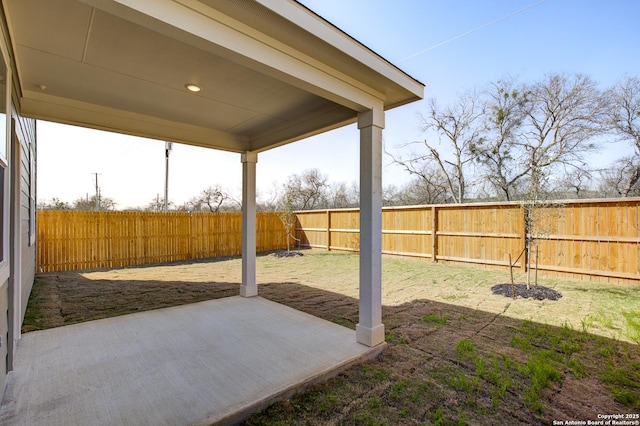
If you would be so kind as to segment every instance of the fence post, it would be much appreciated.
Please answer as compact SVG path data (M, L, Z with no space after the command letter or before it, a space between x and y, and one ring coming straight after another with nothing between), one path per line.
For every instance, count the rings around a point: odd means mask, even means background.
M331 224L331 210L327 209L326 213L327 213L326 217L327 227L326 235L327 245L327 251L331 251L331 230L330 232Z
M188 219L187 248L187 258L192 261L194 258L193 240L195 239L194 230L193 219L194 221L192 212L188 212L187 221Z
M521 219L522 227L521 241L522 245L523 254L521 257L521 268L522 272L526 272L527 270L528 257L527 246L527 235L528 231L527 220L527 210L524 201L521 205L522 209Z
M436 206L432 206L431 210L432 212L432 262L437 262L437 241L438 221L437 210Z

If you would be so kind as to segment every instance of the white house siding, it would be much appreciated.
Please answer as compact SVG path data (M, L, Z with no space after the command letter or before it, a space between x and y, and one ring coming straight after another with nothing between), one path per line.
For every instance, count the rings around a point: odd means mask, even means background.
M33 184L35 190L35 121L21 117L13 110L12 115L15 125L15 132L17 139L20 143L20 152L13 152L12 157L20 156L20 166L19 193L20 205L18 210L20 227L18 236L21 240L20 267L20 292L21 296L20 317L20 324L24 316L28 300L33 284L35 272L35 238L31 237L33 227L31 225L32 220L35 220L35 215L32 211L35 207L35 192L30 191ZM10 314L9 305L9 281L4 281L0 287L0 336L2 340L0 348L0 395L4 389L4 384L11 358L8 353L10 336L8 318ZM5 177L9 177L12 171L8 167L5 171ZM10 161L10 165L14 165L15 161Z
M5 186L0 189L0 225L4 228L0 234L0 244L6 244L2 256L6 262L0 271L0 400L4 392L5 383L8 372L12 368L14 343L20 334L14 335L13 330L19 330L24 318L29 297L33 284L36 266L35 227L36 189L36 120L21 117L17 108L20 90L16 75L15 54L11 52L12 44L6 24L4 1L0 6L0 46L3 52L0 56L0 63L6 64L8 70L1 73L5 84L10 80L11 84L3 93L11 93L11 108L6 112L11 115L12 130L18 144L13 144L13 139L6 142L4 136L0 134L0 144L7 143L11 148L7 155L7 165L2 175ZM14 281L12 277L19 277L19 282ZM21 303L16 306L17 298ZM3 207L2 202L8 203Z
M8 346L8 298L8 281L5 281L0 287L0 336L2 339L2 345L0 348L0 367L0 401L4 388L7 371L7 364L8 354L7 350Z
M36 178L35 169L36 161L30 157L36 155L36 129L35 120L23 118L14 113L16 135L20 143L21 149L20 156L21 160L20 201L20 219L21 227L20 231L21 249L21 321L24 317L28 300L33 285L36 265L35 235L31 236L36 227L31 225L35 220L35 186Z
M12 113L15 135L20 144L20 152L12 152L12 157L17 159L19 154L20 162L19 196L20 204L18 211L20 227L18 237L21 241L20 266L20 293L21 297L20 316L20 325L24 317L28 300L34 282L36 253L35 249L35 234L32 239L32 232L36 228L31 226L35 216L35 193L31 189L35 189L35 177L36 133L35 120L20 117L14 109ZM9 281L5 281L0 288L0 336L2 336L2 344L0 350L0 395L2 394L9 365L12 361L12 356L8 352L11 348L9 344L10 339L8 318L11 312L9 308L10 302ZM7 167L5 176L10 175L12 170ZM11 166L15 165L17 161L10 161ZM11 204L10 209L15 208Z
M20 151L10 153L9 166L5 170L4 179L11 179L12 173L19 157L20 177L17 183L19 194L19 208L17 209L19 228L17 237L21 240L20 248L20 261L19 265L20 275L19 293L21 297L20 314L20 326L24 317L35 274L36 249L35 242L35 222L35 199L36 139L36 129L35 120L21 117L14 108L12 114L15 136L20 143ZM13 348L9 343L13 337L9 332L9 316L11 312L9 308L11 304L9 287L10 279L0 284L0 336L1 340L0 351L0 400L4 390L5 381L13 356L8 352ZM8 214L14 207L13 202L15 198L12 194L4 194L11 199ZM9 242L8 253L12 253L12 246ZM9 238L10 233L6 232L5 237ZM11 228L14 223L10 223Z

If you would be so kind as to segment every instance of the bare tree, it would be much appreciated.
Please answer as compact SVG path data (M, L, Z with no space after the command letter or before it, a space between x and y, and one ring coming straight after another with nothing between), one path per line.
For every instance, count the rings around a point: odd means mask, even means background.
M240 203L232 197L231 193L219 185L212 185L205 189L198 195L191 198L186 204L188 210L193 211L218 212L225 208L232 210L238 210Z
M636 154L631 156L627 156L619 159L607 169L600 172L601 178L599 193L606 197L617 197L640 196L640 179L636 178L639 171L638 166L640 163L640 155Z
M439 170L433 164L431 167L427 166L422 170L420 175L416 177L399 188L393 187L389 187L383 194L383 205L415 205L426 204L449 203L453 200L450 196L447 187L446 179Z
M394 162L398 164L411 174L426 182L434 169L439 170L439 174L444 180L449 197L456 203L463 203L467 194L468 180L468 168L475 156L470 148L477 145L481 134L480 121L483 112L476 92L468 92L459 96L455 104L440 109L435 100L431 100L428 116L418 115L422 123L421 129L426 132L431 130L436 132L440 140L444 139L446 143L444 147L439 147L425 139L422 143L426 149L426 153L412 154L406 159L392 157Z
M517 190L518 183L528 174L529 168L522 158L516 142L521 136L528 94L528 90L523 86L519 86L512 77L492 83L491 88L484 94L488 97L485 102L485 127L483 135L471 148L472 153L476 156L476 161L482 165L482 176L499 195L508 201L513 199Z
M570 76L559 74L551 74L532 86L528 98L525 121L526 129L522 138L517 139L515 144L519 146L530 178L529 197L533 202L540 198L545 189L546 181L555 168L562 165L571 168L584 168L584 155L595 150L592 138L603 133L607 129L603 125L608 104L607 98L597 87L596 83L590 78L581 74Z
M213 186L210 186L201 192L200 198L205 205L206 205L210 212L218 212L225 201L226 201L230 198L229 194L217 185Z
M280 204L289 205L292 210L309 210L321 208L326 208L328 204L329 188L328 177L320 172L318 169L307 169L299 175L295 174L291 175L286 182L280 195Z
M160 197L159 193L155 198L150 201L143 210L145 211L156 212L164 212L164 197ZM168 205L169 209L173 210L175 206L173 202L169 201Z
M557 198L583 198L593 196L593 192L591 187L591 183L593 180L593 173L587 170L575 169L568 170L558 180L554 193Z
M427 204L439 202L451 202L455 194L458 193L457 188L438 164L432 160L430 155L421 156L412 154L407 160L387 152L388 155L392 157L393 162L401 166L413 177L412 181L400 188L393 188L393 192L388 192L385 199L385 194L383 194L383 203L387 205L420 204ZM412 202L408 202L407 199L421 199L421 201ZM419 188L421 191L414 191Z
M343 182L338 182L330 185L328 192L328 201L327 208L342 208L355 207L359 206L359 187L354 183L348 185Z
M621 137L621 139L632 143L636 156L622 158L623 167L620 170L625 172L626 179L624 185L619 192L624 198L632 194L633 188L637 185L640 179L640 78L627 76L610 91L612 104L612 108L609 110L608 121L614 132Z
M289 203L287 199L285 198L278 204L277 209L277 214L283 225L285 231L287 248L287 252L290 252L290 244L292 239L298 243L301 241L295 237L295 226L297 222L297 218L294 212L293 206Z
M274 212L278 210L278 204L280 196L281 190L277 183L274 181L269 189L257 192L257 211L264 212Z
M61 200L56 197L53 197L50 202L43 201L38 203L38 209L47 210L69 210L73 207L67 202Z
M393 184L383 186L382 191L382 202L383 206L393 206L402 205L401 200L400 202L399 196L401 189L397 186Z
M90 211L96 211L96 195L84 197L77 198L73 203L73 209L77 210ZM97 203L99 211L106 211L115 210L116 203L111 198L100 195Z
M580 74L570 76L559 74L550 74L540 81L518 92L513 92L509 84L496 86L496 91L493 96L493 123L487 128L497 137L483 158L486 164L491 158L493 170L501 170L495 165L505 159L512 165L501 169L511 173L511 179L505 179L506 173L496 176L505 188L519 180L524 186L524 215L526 242L523 251L525 262L529 257L534 241L549 233L548 226L554 222L554 217L559 211L555 203L550 202L549 182L553 173L562 167L566 170L579 170L586 172L584 156L587 152L595 151L595 146L592 142L593 138L605 132L604 120L609 101L591 78ZM504 152L494 148L507 146Z

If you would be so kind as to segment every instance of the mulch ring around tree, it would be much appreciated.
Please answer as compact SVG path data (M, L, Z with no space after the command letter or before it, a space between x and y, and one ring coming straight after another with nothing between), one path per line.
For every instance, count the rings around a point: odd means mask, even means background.
M504 284L498 284L491 287L492 294L501 295L508 297L513 297L513 290L515 290L516 297L531 298L538 300L543 300L547 299L556 301L562 297L561 293L553 289L538 285L531 285L528 290L526 284L515 284L513 287L509 282Z
M294 257L301 256L305 255L301 252L297 251L282 251L274 253L274 256L279 258Z

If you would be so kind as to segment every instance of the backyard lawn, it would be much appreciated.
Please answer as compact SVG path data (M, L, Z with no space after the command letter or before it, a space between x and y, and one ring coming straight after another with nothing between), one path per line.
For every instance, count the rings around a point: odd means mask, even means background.
M324 425L471 424L552 424L554 420L598 421L598 415L640 414L640 286L583 282L557 279L540 279L540 284L563 293L559 301L512 298L491 294L492 285L509 282L508 271L485 270L389 257L383 257L383 318L388 346L377 359L352 368L325 383L317 384L289 400L280 402L246 420L245 425L277 424ZM38 274L28 306L23 332L239 294L240 258L213 261L85 272ZM306 250L303 257L279 258L272 255L258 256L259 295L353 329L358 319L358 256L320 250ZM522 282L525 276L516 275L517 281Z

